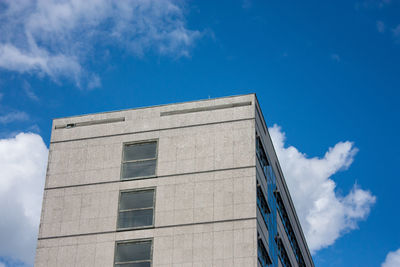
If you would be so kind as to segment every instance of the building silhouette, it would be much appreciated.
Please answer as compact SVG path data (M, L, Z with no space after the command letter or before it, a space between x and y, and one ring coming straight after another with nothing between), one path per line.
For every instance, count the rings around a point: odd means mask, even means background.
M53 123L45 188L35 266L97 266L143 267L192 266L294 266L314 266L292 202L259 105L255 94L245 95L117 111L55 119Z

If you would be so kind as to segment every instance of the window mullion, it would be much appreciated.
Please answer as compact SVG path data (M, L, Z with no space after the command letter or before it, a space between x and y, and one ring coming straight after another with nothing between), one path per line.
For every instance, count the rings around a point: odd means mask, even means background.
M152 207L141 208L129 209L119 210L119 212L127 212L141 210L149 210L154 209L153 205Z
M115 264L123 264L136 263L151 262L151 260L139 260L137 261L129 261L119 262L115 262Z
M148 158L144 159L140 159L127 161L123 161L123 163L130 163L141 162L153 160L155 160L158 158Z

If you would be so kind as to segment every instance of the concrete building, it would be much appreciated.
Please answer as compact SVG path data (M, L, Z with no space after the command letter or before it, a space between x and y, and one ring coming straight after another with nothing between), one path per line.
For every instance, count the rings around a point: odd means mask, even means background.
M245 95L127 110L55 119L53 123L45 188L35 266L85 266L157 267L176 266L286 266L314 266L292 202L261 111L255 94Z

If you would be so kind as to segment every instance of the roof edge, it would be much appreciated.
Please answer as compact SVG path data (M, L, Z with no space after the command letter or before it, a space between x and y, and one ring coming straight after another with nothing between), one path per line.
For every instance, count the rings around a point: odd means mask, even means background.
M256 95L256 93L249 93L247 94L243 94L235 95L220 97L205 99L196 100L179 102L164 104L150 106L131 108L124 109L99 112L89 113L78 115L69 116L53 118L53 120L63 119L72 118L82 117L90 115L94 115L107 113L111 113L125 111L135 110L151 108L157 107L161 107L171 105L181 104L190 103L201 102L205 101L221 99L239 97L241 96Z

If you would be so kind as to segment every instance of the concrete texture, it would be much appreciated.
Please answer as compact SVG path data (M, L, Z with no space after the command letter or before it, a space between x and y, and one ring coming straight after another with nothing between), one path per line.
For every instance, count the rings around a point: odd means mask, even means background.
M35 266L113 266L116 241L143 239L153 239L152 267L172 266L259 266L257 259L257 226L260 222L256 201L256 166L255 141L256 131L263 132L259 123L264 123L257 112L257 102L254 94L176 104L55 119L53 126ZM117 231L117 225L119 192L124 189L155 188L154 226L143 229ZM120 181L123 143L156 140L158 145L156 175L143 179ZM296 225L296 230L305 256L309 253L300 228ZM79 122L96 124L69 128L69 125ZM105 120L124 117L124 121L101 123ZM269 139L267 150L277 160ZM290 210L291 201L284 191L284 197ZM291 211L292 220L296 223L297 216ZM291 253L292 266L298 266ZM285 187L284 181L280 181L278 186ZM269 138L264 131L263 138ZM218 104L218 109L212 110ZM309 259L309 266L313 266Z

